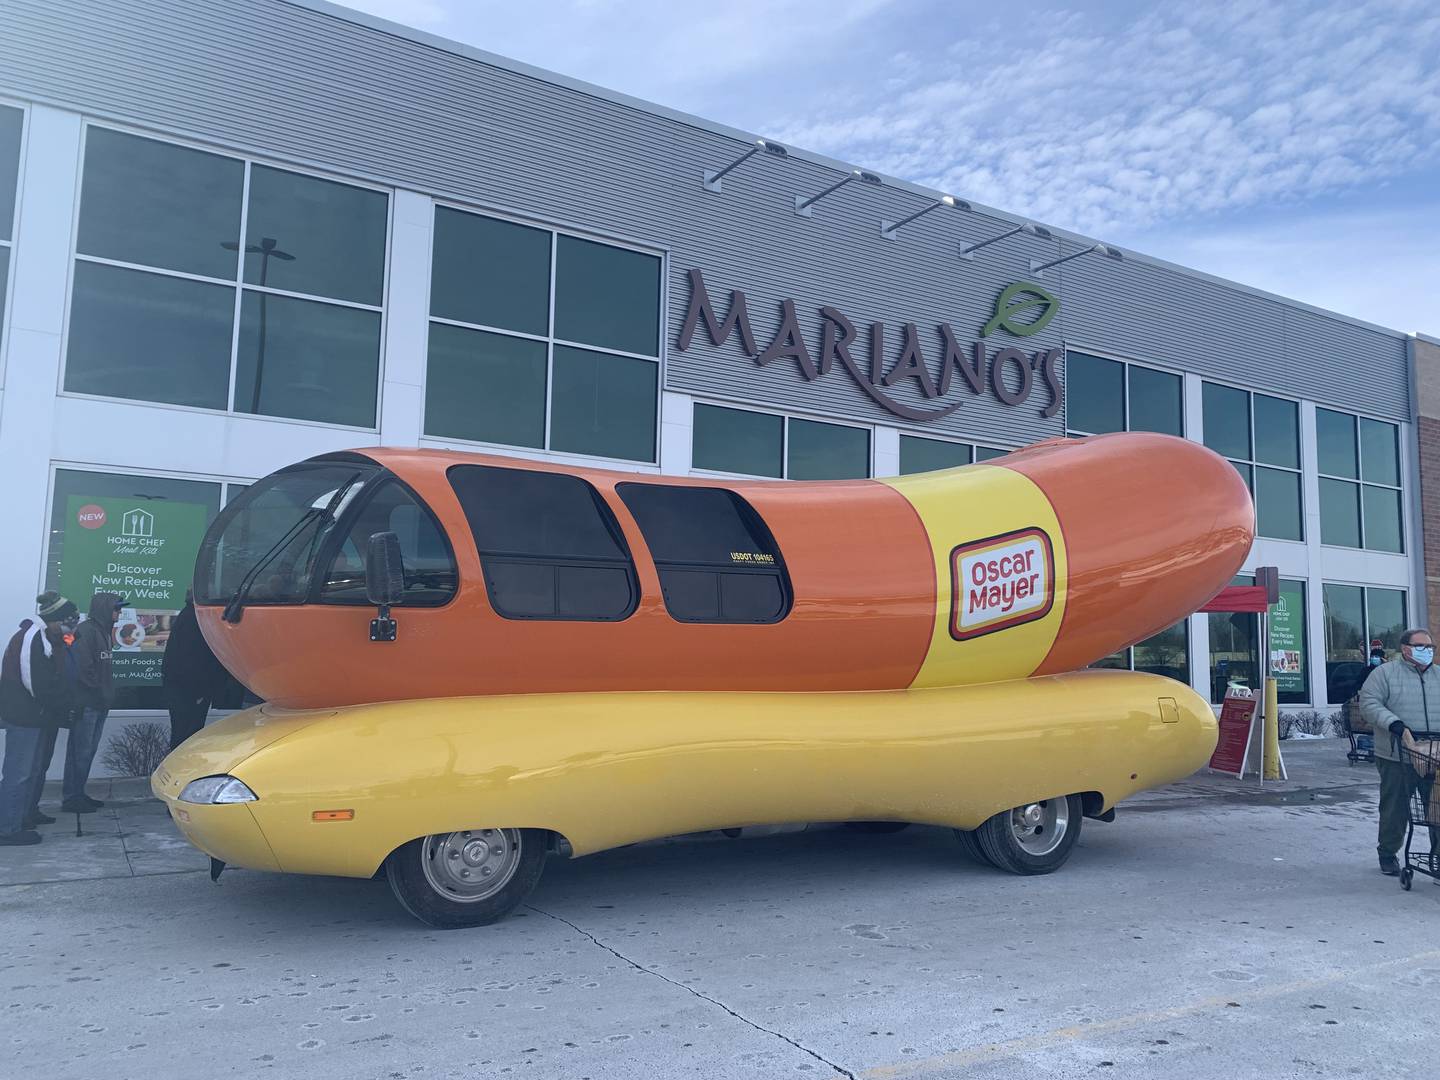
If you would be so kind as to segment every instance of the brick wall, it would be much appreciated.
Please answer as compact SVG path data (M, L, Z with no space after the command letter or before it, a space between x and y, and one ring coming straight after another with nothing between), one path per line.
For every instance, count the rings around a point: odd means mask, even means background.
M1440 620L1440 344L1425 338L1417 337L1412 339L1415 378L1419 453L1421 523L1426 599L1431 623Z

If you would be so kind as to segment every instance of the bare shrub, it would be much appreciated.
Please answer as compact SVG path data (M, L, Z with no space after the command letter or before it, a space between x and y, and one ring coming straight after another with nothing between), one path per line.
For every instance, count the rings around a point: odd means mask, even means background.
M101 763L115 775L125 777L149 777L169 752L169 730L167 725L156 722L135 722L121 729L107 744L101 756Z
M1279 712L1279 739L1289 739L1295 734L1316 735L1325 735L1332 730L1332 718L1312 709L1293 712Z

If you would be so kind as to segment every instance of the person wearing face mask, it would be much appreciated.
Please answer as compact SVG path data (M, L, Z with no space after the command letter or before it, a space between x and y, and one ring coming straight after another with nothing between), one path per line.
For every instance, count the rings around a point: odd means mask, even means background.
M1415 772L1402 758L1400 747L1414 748L1416 735L1440 737L1440 670L1434 666L1434 643L1432 635L1425 629L1409 629L1401 637L1401 657L1378 666L1366 679L1359 693L1362 714L1374 732L1374 754L1380 777L1380 797L1377 851L1381 873L1392 876L1400 872L1396 853L1404 841L1408 819L1408 801L1416 780Z

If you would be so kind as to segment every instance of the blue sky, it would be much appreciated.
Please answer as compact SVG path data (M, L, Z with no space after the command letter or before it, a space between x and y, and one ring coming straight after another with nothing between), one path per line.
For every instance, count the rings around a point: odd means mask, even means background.
M1440 8L1416 0L1330 2L1052 3L915 0L731 0L722 6L679 0L537 0L522 4L477 0L350 0L350 6L514 58L1170 260L1398 329L1440 335Z

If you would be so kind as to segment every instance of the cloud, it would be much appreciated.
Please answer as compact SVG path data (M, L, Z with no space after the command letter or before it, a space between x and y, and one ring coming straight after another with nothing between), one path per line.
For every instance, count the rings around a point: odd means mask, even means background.
M1125 25L1109 26L1095 13L1018 11L951 33L920 62L911 54L896 58L889 90L863 101L792 111L776 137L1015 211L1091 233L1333 193L1436 164L1440 153L1440 16L1414 0L1361 3L1245 3L1157 6Z

